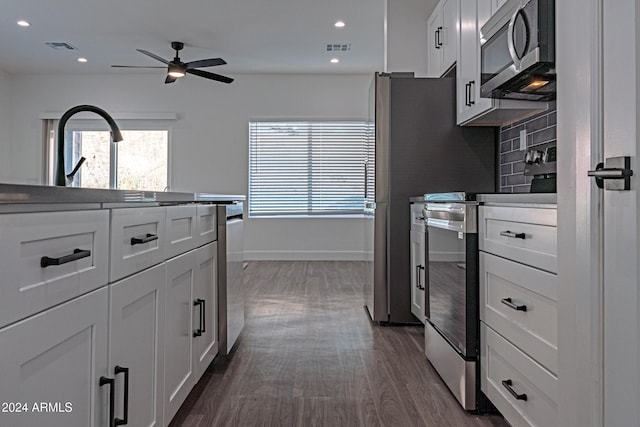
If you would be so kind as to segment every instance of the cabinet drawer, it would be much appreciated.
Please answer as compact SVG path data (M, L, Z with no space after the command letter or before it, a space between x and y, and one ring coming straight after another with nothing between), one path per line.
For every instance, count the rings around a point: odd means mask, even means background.
M557 272L557 209L506 207L481 206L479 210L479 246L481 250L555 273Z
M491 401L513 427L526 426L537 426L544 427L557 426L558 413L557 400L557 378L483 323L481 323L481 339L482 343L481 362L481 388ZM520 395L521 399L516 398L509 390L510 388L514 393Z
M553 274L481 252L480 257L480 319L552 372L557 374L557 276Z
M170 206L166 208L166 233L167 237L166 244L166 258L170 258L186 252L197 247L197 229L196 225L197 219L195 205L185 205L181 206Z
M198 247L217 240L217 219L216 215L217 209L216 205L211 204L207 205L197 205L197 235Z
M97 288L106 284L108 280L108 211L51 212L0 215L0 294L0 326L16 321ZM42 266L42 259L49 258L52 265Z
M149 208L135 208L115 209L111 210L111 226L110 253L111 257L110 270L110 281L114 281L164 261L164 248L167 237L165 233L166 207L151 207Z

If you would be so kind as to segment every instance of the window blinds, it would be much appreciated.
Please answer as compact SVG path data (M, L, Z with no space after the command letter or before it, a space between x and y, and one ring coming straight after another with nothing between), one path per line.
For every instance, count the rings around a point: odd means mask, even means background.
M363 121L333 121L329 122L289 121L255 121L250 123L249 138L249 216L313 215L361 214L364 207L367 123Z

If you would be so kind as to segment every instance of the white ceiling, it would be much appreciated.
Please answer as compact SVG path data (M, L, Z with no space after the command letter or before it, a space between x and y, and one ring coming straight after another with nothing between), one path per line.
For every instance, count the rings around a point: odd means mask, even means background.
M170 41L180 41L186 44L180 56L184 62L221 56L229 64L205 70L221 74L248 73L367 73L383 69L383 32L384 0L84 0L2 0L0 18L0 69L10 73L127 73L136 71L110 68L111 64L156 66L161 64L135 50L144 49L169 60L173 58ZM351 43L351 51L334 53L326 51L326 43ZM59 51L46 46L44 42L66 42L76 47L78 51ZM29 21L31 26L23 29L15 24L20 18ZM338 29L332 24L340 18L346 22L346 28ZM338 65L328 62L333 56L341 59ZM88 58L85 64L76 62L79 56ZM158 68L159 75L166 72Z

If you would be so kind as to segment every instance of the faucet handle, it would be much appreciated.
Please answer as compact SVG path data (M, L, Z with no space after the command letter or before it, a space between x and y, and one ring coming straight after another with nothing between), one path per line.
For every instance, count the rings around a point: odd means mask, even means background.
M85 157L81 157L73 169L70 173L66 175L66 186L70 185L73 181L76 174L82 165L86 160L86 158Z

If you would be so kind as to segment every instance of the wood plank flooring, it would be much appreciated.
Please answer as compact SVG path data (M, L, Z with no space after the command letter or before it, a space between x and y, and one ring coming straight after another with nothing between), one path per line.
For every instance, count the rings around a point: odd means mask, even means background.
M499 416L477 416L464 412L423 355L423 327L379 326L371 323L363 306L361 263L353 262L293 262L250 262L245 272L247 307L246 325L230 357L214 361L171 423L171 427L248 426L356 426L501 427L509 425Z

